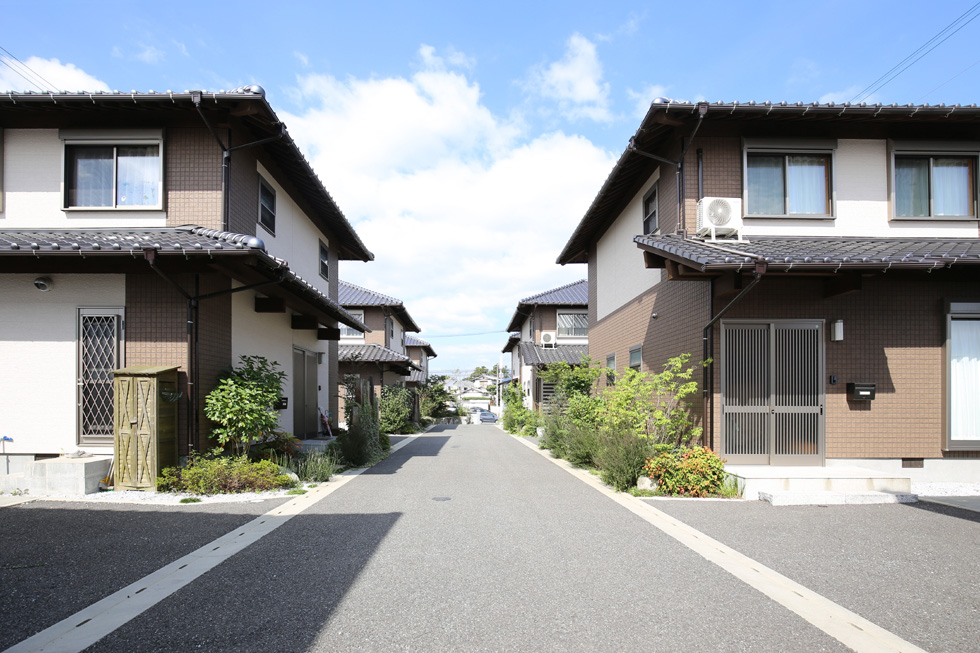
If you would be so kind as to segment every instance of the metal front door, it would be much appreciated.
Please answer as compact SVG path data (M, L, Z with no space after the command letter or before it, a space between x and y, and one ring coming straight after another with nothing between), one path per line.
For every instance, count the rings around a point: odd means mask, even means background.
M303 439L316 438L319 424L317 399L318 395L317 353L294 347L293 352L293 436Z
M113 421L114 404L113 371L123 367L122 355L123 309L79 309L78 366L78 445L112 445L114 436Z
M824 364L823 321L785 321L764 322L724 321L722 331L722 387L723 455L733 464L822 465L824 460L824 392L822 383Z

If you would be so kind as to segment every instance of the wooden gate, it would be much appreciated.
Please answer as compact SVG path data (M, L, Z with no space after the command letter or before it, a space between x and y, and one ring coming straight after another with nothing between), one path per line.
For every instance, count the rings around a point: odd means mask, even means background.
M723 455L733 464L822 465L825 453L824 394L824 352L823 321L780 320L767 322L724 321L722 327L722 401Z

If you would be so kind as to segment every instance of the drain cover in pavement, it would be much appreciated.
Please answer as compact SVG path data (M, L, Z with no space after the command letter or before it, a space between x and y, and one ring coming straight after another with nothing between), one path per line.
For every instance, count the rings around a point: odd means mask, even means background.
M434 497L433 500L436 501L448 501L452 499L449 497Z

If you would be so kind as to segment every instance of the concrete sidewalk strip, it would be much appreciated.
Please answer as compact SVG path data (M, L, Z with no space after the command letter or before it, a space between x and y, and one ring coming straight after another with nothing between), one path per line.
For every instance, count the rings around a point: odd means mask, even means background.
M528 442L518 437L519 441L646 521L674 539L794 613L851 649L864 653L892 652L925 653L922 649L788 578L638 499L627 494L616 492L587 471L577 468Z
M7 649L4 653L40 652L51 653L68 653L82 651L226 560L275 530L322 499L336 491L369 468L360 468L339 474L337 478L277 507L261 516L125 587L63 620ZM411 436L391 447L392 453L409 444L416 438Z

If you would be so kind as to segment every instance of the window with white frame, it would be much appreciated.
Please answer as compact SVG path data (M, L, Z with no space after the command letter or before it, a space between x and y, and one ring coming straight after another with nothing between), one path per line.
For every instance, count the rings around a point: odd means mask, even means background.
M275 234L276 220L276 193L274 188L263 178L259 175L259 218L258 222L273 235Z
M340 326L341 334L341 338L363 338L364 333L342 323ZM364 315L363 311L348 311L352 317L363 323L364 319Z
M973 219L977 217L977 154L955 153L893 152L894 218L943 219Z
M149 140L135 139L115 142L101 139L65 139L65 178L64 209L161 209L163 192L162 140L158 138Z
M744 189L745 211L747 217L780 217L825 218L833 217L833 144L814 145L786 143L786 147L775 147L770 143L763 146L754 146L747 140L744 152L745 185Z
M948 412L947 429L947 448L951 450L980 450L980 404L976 399L980 394L980 303L949 303L947 310L947 405Z
M587 313L581 312L557 312L557 337L588 337L588 318Z
M656 233L659 229L658 206L658 192L657 185L655 184L644 197L642 205L643 211L643 223L642 227L644 235Z

